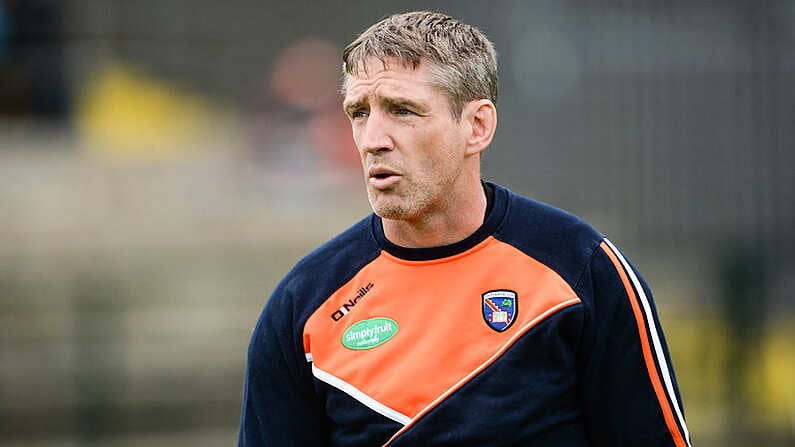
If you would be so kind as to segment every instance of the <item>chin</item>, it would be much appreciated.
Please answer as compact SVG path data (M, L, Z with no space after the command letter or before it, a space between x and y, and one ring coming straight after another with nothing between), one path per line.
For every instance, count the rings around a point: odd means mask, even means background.
M376 215L384 219L401 220L411 217L411 211L401 204L391 203L377 203L371 200L371 207Z
M402 209L390 206L371 206L375 214L384 219L390 219L394 220L405 219L406 215L405 211Z
M427 213L431 210L428 202L416 199L411 200L410 198L395 195L377 194L368 193L368 197L371 207L375 214L384 219L397 220L414 220Z

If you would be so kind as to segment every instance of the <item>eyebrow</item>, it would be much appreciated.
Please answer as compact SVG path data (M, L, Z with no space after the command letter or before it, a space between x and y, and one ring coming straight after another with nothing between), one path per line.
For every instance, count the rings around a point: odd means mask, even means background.
M362 98L359 98L343 104L343 109L346 114L350 116L357 110L364 106L365 102Z
M413 110L420 113L424 113L427 112L427 109L419 103L410 99L402 97L386 97L381 100L382 104L387 106L398 107L405 107Z
M383 105L389 107L405 107L413 110L419 113L426 113L428 108L415 101L404 97L396 96L394 97L382 97L379 102ZM365 107L368 102L364 97L352 100L346 104L343 104L343 109L348 116L351 116L355 111Z

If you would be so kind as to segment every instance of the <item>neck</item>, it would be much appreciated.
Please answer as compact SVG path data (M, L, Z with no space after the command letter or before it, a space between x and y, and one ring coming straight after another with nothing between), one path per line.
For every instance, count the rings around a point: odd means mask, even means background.
M403 220L389 219L382 219L385 236L393 243L408 248L427 248L448 245L462 240L474 233L483 224L487 205L487 200L482 186L479 180L462 193L458 199L445 203L442 210L427 213L420 218Z

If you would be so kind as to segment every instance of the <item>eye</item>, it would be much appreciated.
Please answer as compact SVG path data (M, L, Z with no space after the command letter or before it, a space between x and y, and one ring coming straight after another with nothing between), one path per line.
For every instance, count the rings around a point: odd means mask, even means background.
M393 110L394 115L395 114L401 116L406 116L413 115L413 112L408 109L400 107L398 107Z
M363 118L367 116L367 111L363 109L359 109L354 111L350 114L350 119L355 120Z

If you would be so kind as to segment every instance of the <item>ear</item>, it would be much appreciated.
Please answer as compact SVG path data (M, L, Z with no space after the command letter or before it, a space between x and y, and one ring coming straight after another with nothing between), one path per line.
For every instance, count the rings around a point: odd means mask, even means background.
M467 133L466 137L467 147L467 155L481 154L490 144L496 131L497 118L496 107L488 98L471 101L464 106L461 119L466 121L466 125Z

